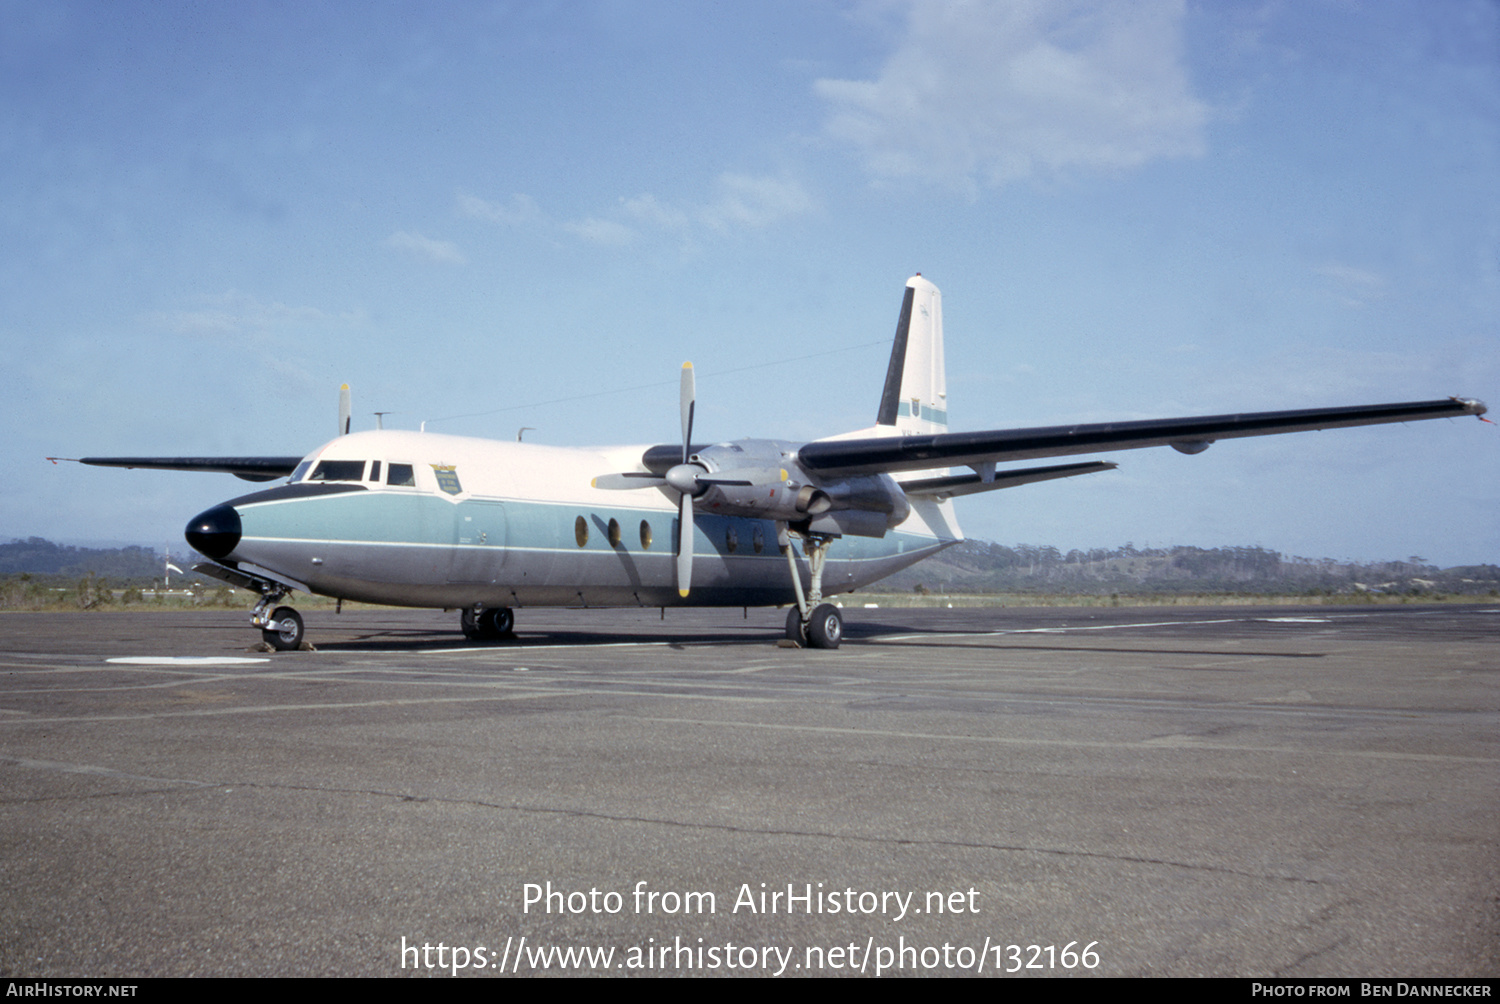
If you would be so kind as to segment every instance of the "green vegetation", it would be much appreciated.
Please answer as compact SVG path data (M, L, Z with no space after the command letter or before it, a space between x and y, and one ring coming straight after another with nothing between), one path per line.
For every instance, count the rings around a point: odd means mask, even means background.
M1485 565L1438 569L1416 555L1404 561L1360 563L1290 557L1259 547L1137 549L1129 543L1122 548L1061 552L1056 547L1018 544L1012 547L970 539L842 601L850 607L866 602L887 606L1051 606L1325 604L1500 601L1500 566ZM145 548L95 549L64 547L37 537L0 546L0 610L77 610L249 608L254 596L198 574L174 575L174 589L161 589L163 557ZM333 599L297 596L298 607L333 606ZM192 559L178 558L179 567L188 568Z
M1261 602L1271 595L1291 596L1303 602L1358 602L1395 597L1430 599L1465 597L1500 598L1500 567L1489 565L1438 569L1416 555L1404 561L1362 563L1286 556L1261 547L1202 548L1185 546L1139 550L1129 543L1118 549L1060 552L1056 547L1019 544L1012 547L971 539L874 586L877 591L943 599L952 594L1069 598L1068 602L1127 595L1137 602L1225 601L1244 596L1244 602Z

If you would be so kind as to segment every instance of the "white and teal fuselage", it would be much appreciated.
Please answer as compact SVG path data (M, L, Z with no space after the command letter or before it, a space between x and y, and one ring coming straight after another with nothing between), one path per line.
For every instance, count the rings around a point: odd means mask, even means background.
M291 484L226 502L238 515L241 535L231 551L216 558L228 566L331 597L417 607L779 605L796 601L788 562L777 546L777 522L696 509L692 590L680 597L674 571L677 501L671 490L607 491L590 486L600 474L638 468L646 447L562 448L411 432L375 431L341 436L308 457ZM847 592L883 578L962 538L949 502L914 500L907 518L880 537L844 536L832 546L823 575L824 594ZM316 484L305 479L319 464L331 459L364 463L357 476ZM802 584L810 578L796 535L791 538ZM392 468L412 471L411 484L390 484Z

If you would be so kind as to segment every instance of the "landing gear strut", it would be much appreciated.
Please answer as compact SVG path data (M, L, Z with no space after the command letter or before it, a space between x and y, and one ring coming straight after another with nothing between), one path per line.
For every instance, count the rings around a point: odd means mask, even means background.
M807 555L811 574L809 591L804 595L790 540L790 534L786 524L778 524L778 545L787 558L798 604L788 613L785 636L801 646L825 649L838 649L842 636L842 618L840 610L832 604L822 602L822 577L828 549L835 537L825 534L803 533L804 549Z
M511 608L503 607L487 608L477 605L461 611L461 629L465 637L472 641L493 641L514 638L514 613Z

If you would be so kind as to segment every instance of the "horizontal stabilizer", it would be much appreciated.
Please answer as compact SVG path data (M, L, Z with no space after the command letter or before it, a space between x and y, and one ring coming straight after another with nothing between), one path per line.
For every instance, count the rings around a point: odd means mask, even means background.
M229 473L249 481L268 481L291 475L303 458L297 457L204 457L153 458L139 457L81 458L78 462L89 465L138 469L153 469Z
M1048 480L1064 478L1115 469L1117 465L1112 462L1095 462L1059 465L995 472L992 481L986 483L978 473L927 478L901 483L902 490L909 496L955 497L1023 485Z
M925 434L875 438L822 440L802 446L795 457L803 468L821 475L850 475L922 470L952 465L1018 461L1103 451L1183 444L1196 453L1206 444L1222 439L1483 414L1486 406L1477 400L1454 398L1436 401L1224 415L962 433Z

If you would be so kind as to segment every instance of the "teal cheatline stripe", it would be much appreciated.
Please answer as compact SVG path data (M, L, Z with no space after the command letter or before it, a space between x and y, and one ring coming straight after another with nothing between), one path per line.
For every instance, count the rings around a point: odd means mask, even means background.
M918 417L923 420L946 426L948 422L947 413L945 409L938 409L922 406L919 410ZM912 416L913 412L910 402L902 402L898 408L898 415L906 417Z

